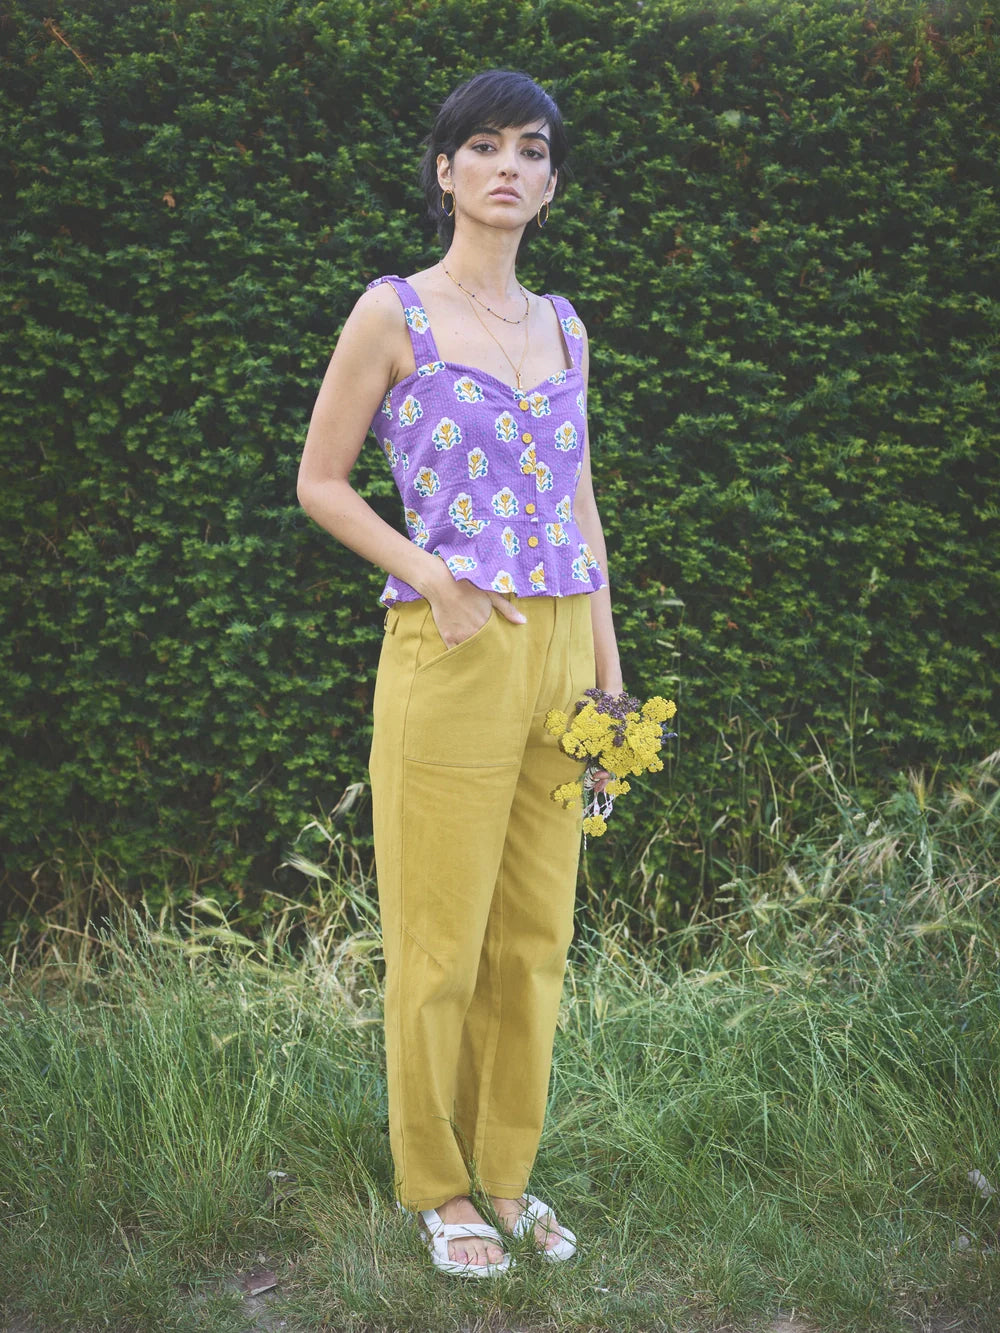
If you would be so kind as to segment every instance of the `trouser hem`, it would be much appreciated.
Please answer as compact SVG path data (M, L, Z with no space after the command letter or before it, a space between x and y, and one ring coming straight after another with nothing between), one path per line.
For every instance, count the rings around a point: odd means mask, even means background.
M519 1199L527 1192L527 1179L520 1183L481 1178L480 1183L485 1193L491 1196L504 1199Z

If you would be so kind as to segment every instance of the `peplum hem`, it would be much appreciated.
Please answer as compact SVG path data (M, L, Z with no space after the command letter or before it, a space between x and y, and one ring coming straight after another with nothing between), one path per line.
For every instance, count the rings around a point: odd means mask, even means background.
M606 586L601 567L584 542L579 542L579 553L569 562L563 552L547 557L541 546L530 552L504 560L484 559L460 539L455 541L440 541L434 547L433 553L443 559L456 579L468 581L483 590L515 595L519 597L534 596L564 597L596 592ZM388 608L398 602L418 600L423 596L405 582L389 576L379 599L381 605Z

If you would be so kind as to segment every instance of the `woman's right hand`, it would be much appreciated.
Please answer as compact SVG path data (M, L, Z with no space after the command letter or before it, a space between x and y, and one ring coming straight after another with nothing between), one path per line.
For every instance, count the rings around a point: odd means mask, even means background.
M455 647L482 629L494 608L514 625L526 623L523 614L500 594L478 588L468 580L454 579L448 570L448 584L442 583L441 588L427 597L438 632L447 649Z

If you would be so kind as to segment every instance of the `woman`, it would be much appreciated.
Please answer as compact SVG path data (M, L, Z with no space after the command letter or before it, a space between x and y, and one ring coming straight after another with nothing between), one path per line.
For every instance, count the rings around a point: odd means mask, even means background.
M400 1206L420 1214L423 1237L440 1272L489 1277L511 1266L504 1236L481 1216L486 1199L504 1233L531 1237L544 1257L558 1261L574 1254L575 1236L526 1190L542 1127L555 1026L572 924L581 817L550 799L552 788L579 775L542 726L548 709L566 709L593 684L617 694L622 683L607 583L604 538L591 484L585 411L588 364L585 330L567 300L527 292L516 280L515 265L523 234L545 224L567 147L560 114L553 100L525 74L492 69L454 91L438 113L421 169L431 215L438 221L445 258L411 278L381 277L362 295L344 326L316 401L300 469L298 495L308 514L343 543L387 572L385 633L375 693L371 771L377 870L386 967L385 1020L391 1144ZM370 427L382 444L403 502L410 540L382 521L352 487L348 478Z

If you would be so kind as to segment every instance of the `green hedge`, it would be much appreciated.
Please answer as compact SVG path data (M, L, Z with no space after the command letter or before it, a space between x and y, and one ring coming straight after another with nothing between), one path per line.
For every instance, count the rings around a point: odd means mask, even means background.
M408 272L437 258L414 181L420 142L436 104L458 80L491 63L527 67L561 99L573 136L572 172L523 277L574 298L593 340L592 435L629 684L678 697L682 737L672 769L624 803L588 863L592 890L662 914L743 861L762 858L776 817L794 825L818 748L873 792L898 765L957 763L996 747L998 627L997 162L1000 155L1000 25L984 6L812 1L755 5L575 0L326 0L152 1L139 7L12 0L0 30L3 205L3 572L2 825L9 882L57 886L98 865L128 894L188 885L230 896L265 887L300 826L365 775L373 674L381 630L377 574L310 524L296 507L293 481L310 408L340 324L367 280L384 271ZM374 444L359 464L358 483L395 520L395 496Z

